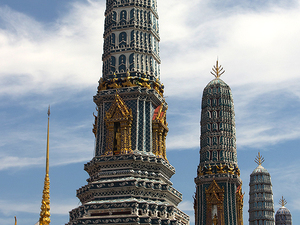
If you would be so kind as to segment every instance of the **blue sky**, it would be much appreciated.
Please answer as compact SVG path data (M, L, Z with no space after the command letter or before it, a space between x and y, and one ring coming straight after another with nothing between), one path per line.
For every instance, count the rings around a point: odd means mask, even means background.
M167 157L177 171L172 180L176 189L183 193L183 201L179 207L191 216L191 224L193 224L192 196L195 190L194 178L199 161L200 109L202 90L213 77L209 73L217 57L226 72L221 78L231 86L235 103L238 159L245 193L244 204L244 223L248 225L248 193L249 175L256 167L254 159L259 150L266 160L263 165L271 173L274 193L275 211L279 208L278 202L282 194L288 202L287 207L291 210L294 224L300 223L300 194L297 189L300 184L299 148L300 144L300 80L298 64L300 56L300 0L243 1L231 0L218 1L214 0L159 0L159 7L161 44L160 42L161 68L161 78L166 87L165 92L169 106L167 117L170 129L167 139ZM50 148L51 214L52 224L63 224L68 222L68 212L79 205L79 201L76 197L76 189L86 184L87 175L82 166L93 157L94 138L91 132L95 107L91 97L96 94L98 80L101 76L102 41L105 0L44 0L8 0L0 0L0 178L1 182L0 201L0 224L6 225L13 224L15 214L18 219L18 224L31 225L38 221L40 209L45 168L45 157L47 122L47 106L51 104Z

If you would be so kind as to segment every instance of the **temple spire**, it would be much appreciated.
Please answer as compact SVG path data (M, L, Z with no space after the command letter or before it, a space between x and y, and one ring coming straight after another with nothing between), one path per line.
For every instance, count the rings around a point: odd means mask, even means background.
M221 75L225 73L225 71L221 65L219 65L218 60L217 58L216 65L213 66L211 74L215 76L215 78L219 78Z
M287 203L287 202L283 197L282 195L282 197L279 201L279 203L283 208Z
M254 160L260 167L262 164L265 160L260 154L260 152L258 152L258 156L256 156L256 159Z
M39 225L49 225L50 223L50 188L49 169L49 130L50 112L50 105L48 108L48 120L47 137L47 141L46 160L46 173L45 177L43 194L42 201L41 210L40 214Z

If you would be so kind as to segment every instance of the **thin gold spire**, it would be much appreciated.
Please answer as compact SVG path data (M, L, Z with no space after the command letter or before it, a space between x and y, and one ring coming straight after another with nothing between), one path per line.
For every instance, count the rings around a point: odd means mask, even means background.
M14 217L15 221L15 225L17 225L17 219L15 215Z
M225 73L225 71L221 65L219 65L218 60L217 58L216 65L213 66L212 71L214 72L210 72L211 74L215 76L215 78L219 78L221 75Z
M260 154L260 152L258 152L258 157L257 155L255 160L254 160L258 165L262 165L262 164L265 160Z
M283 208L287 203L287 202L283 197L282 195L282 197L279 201L279 203Z
M48 108L48 121L47 138L47 142L46 161L46 173L45 177L43 194L42 201L41 210L40 214L39 225L49 225L50 223L50 188L49 169L49 130L50 112L50 105Z

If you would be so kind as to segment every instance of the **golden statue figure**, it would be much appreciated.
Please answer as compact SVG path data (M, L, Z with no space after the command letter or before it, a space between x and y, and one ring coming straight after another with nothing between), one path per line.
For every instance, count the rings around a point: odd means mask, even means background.
M213 225L217 225L218 221L217 215L215 214L213 218Z

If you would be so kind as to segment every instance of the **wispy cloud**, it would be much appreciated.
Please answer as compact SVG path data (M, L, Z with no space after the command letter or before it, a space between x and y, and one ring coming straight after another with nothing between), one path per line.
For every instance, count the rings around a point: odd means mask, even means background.
M0 203L0 212L4 214L5 215L11 215L18 212L33 213L37 214L40 210L41 203L39 202L32 203L32 201L26 202L27 203L21 202L13 202L5 200L1 200ZM69 211L73 208L77 207L77 204L75 200L68 200L64 199L64 203L55 202L55 201L51 203L51 214L66 215L67 215Z
M187 211L194 211L193 204L192 202L188 201L184 201L180 203L178 207L180 210Z
M0 156L0 170L15 168L45 166L46 137L46 123L43 123L44 126L29 122L32 120L26 121L21 121L23 122L17 121L22 125L16 128L15 126L9 127L4 131L2 129L1 134L2 138L0 144L1 149ZM51 123L50 146L50 166L64 165L79 162L85 162L91 159L93 155L94 143L94 138L91 130L92 124L91 120L83 120L70 123L63 121L54 121Z
M44 162L43 158L29 158L19 157L7 156L3 156L5 157L0 157L0 170L8 169L17 167L17 168L37 166L38 165L42 165L42 162ZM16 163L17 162L19 163Z
M83 4L75 3L72 7L69 14L59 19L52 24L42 24L23 14L15 11L7 7L0 8L0 22L3 26L0 30L0 42L1 50L0 54L1 66L0 70L1 90L0 94L7 94L12 95L25 94L30 92L39 93L60 87L72 87L83 88L95 83L100 78L101 50L102 52L101 38L103 30L103 16L100 12L104 11L104 3Z

